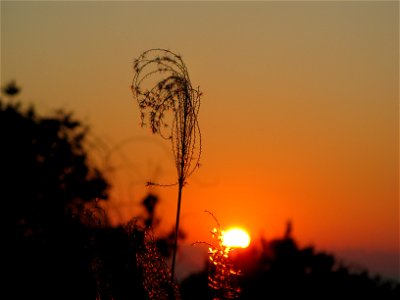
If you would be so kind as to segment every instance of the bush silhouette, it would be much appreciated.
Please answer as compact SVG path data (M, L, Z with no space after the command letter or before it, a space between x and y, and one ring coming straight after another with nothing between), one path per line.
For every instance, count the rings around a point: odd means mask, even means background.
M145 227L156 225L155 212L158 197L149 194L142 202L147 214L142 225L136 223L136 218L125 226L111 227L107 220L107 216L98 203L107 200L109 184L101 171L91 164L85 142L88 136L88 127L68 113L60 111L49 117L38 116L33 108L24 109L21 103L15 100L20 89L14 81L1 90L9 101L0 98L0 174L1 194L4 231L3 239L4 249L3 263L6 281L4 295L12 295L12 299L111 299L148 299L150 294L165 296L172 299L178 294L177 288L170 283L170 274L163 264L163 258L156 246L157 242L164 246L163 251L169 254L172 248L170 238L162 238L153 241L150 237L151 231ZM152 272L151 266L157 266L157 273ZM151 278L145 278L144 274L148 274Z
M6 97L12 98L8 101L0 99L0 173L2 209L2 219L5 225L4 243L6 252L5 263L8 279L16 286L22 287L12 291L15 299L38 297L44 299L89 299L93 285L87 242L89 239L87 230L83 230L83 226L77 218L87 207L95 205L97 199L107 199L108 184L101 172L90 164L84 144L89 129L71 115L61 111L50 117L39 117L33 108L23 109L21 104L14 100L20 90L13 81L3 89Z
M260 239L260 247L254 246L247 249L238 251L232 258L234 262L242 271L241 286L242 290L239 299L377 299L398 299L400 295L400 283L370 276L367 270L355 271L348 267L339 263L333 255L323 252L316 251L313 246L301 248L297 244L295 240L291 235L291 230L287 230L283 237L270 240ZM191 275L181 283L181 294L183 299L212 299L207 286L207 268L204 271Z

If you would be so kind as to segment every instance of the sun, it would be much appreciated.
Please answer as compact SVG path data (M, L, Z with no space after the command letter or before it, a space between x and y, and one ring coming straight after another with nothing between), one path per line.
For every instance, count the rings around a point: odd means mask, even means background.
M222 244L227 247L236 248L246 248L249 246L250 242L250 237L248 233L244 230L236 227L237 228L232 228L222 233Z

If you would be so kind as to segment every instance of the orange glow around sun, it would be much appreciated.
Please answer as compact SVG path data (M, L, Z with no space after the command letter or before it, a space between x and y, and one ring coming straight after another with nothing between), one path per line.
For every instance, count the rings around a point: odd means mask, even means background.
M234 248L245 248L249 246L250 242L250 237L248 233L244 230L240 228L232 228L222 233L222 241L224 246Z

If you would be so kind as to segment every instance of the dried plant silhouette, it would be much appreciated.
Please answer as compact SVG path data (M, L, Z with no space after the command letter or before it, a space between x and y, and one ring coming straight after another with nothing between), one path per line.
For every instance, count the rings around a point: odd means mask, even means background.
M134 62L134 76L131 88L134 96L138 102L141 113L142 127L149 125L153 134L158 134L163 138L171 141L173 155L174 155L177 172L177 182L169 185L178 185L178 195L174 243L172 259L171 275L174 279L175 264L177 248L182 191L187 179L199 165L201 150L201 136L197 118L199 110L201 93L199 88L193 89L187 68L180 56L166 49L151 49L142 53ZM149 185L162 185L150 182Z
M213 296L213 300L228 299L235 299L239 297L241 290L239 282L243 272L233 264L229 256L232 249L231 247L227 246L223 243L223 232L217 218L211 212L206 210L205 212L210 214L216 223L216 227L211 231L212 237L217 242L211 244L206 242L200 241L193 243L193 245L198 244L205 244L209 246L208 253L208 285L212 292Z
M157 299L164 300L173 299L178 300L180 299L179 288L176 281L171 281L171 275L163 257L156 244L156 241L153 235L152 228L146 227L142 227L137 223L137 219L133 219L127 224L126 229L129 235L133 237L133 241L138 245L136 251L136 260L137 266L142 273L142 283L148 297L148 299Z

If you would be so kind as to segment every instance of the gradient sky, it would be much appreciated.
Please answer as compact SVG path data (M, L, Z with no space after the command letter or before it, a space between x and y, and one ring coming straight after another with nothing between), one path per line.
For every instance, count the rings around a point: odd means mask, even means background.
M115 222L123 222L141 212L139 202L148 191L144 186L147 180L169 183L176 179L170 146L140 127L139 109L130 92L134 59L149 48L166 48L181 55L188 68L192 83L204 92L199 119L203 142L202 167L190 178L184 190L181 225L188 235L185 243L210 240L209 231L215 223L203 210L213 211L223 227L237 225L246 228L255 240L262 236L269 239L283 234L287 219L293 221L295 237L301 245L313 244L320 250L332 251L349 260L399 279L399 1L307 2L136 2L132 1L38 2L1 1L1 85L14 78L23 88L20 97L26 105L33 103L40 114L48 114L59 108L64 108L89 124L93 134L93 153L98 163L109 168L107 172L115 187L107 207ZM175 216L177 187L151 189L161 197L158 213L162 220L162 230L172 228ZM191 259L182 255L180 260L187 262Z

